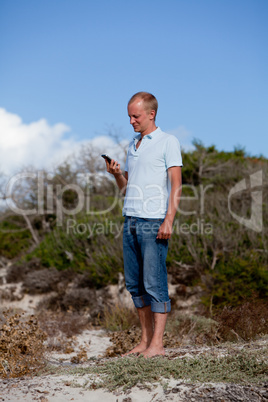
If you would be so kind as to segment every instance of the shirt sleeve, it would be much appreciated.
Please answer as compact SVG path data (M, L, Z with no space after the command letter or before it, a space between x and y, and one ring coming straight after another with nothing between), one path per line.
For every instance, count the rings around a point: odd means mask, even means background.
M129 152L127 152L127 157L126 158L124 170L127 172L128 172L128 158Z
M180 144L177 138L173 135L169 135L169 137L166 144L165 155L166 167L167 169L173 166L183 166L182 162L181 149Z

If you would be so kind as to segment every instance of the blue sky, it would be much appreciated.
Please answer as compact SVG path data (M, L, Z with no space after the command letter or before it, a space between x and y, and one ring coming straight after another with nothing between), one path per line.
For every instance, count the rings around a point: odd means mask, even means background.
M62 129L57 140L73 145L106 134L111 126L125 138L131 139L133 132L128 119L126 105L133 93L142 90L151 92L157 97L159 104L157 123L164 131L172 132L178 135L183 147L188 148L193 138L199 139L206 145L215 144L219 150L232 151L235 146L243 146L250 155L268 155L268 85L267 81L268 61L268 0L191 0L141 1L39 0L0 0L0 107L8 124L0 125L1 135L0 145L5 148L6 132L3 127L12 125L11 121L17 118L17 126L23 126L24 131L17 132L20 137L36 123L44 120L52 136L57 123L62 123ZM18 137L14 133L13 142ZM32 159L28 151L27 158Z

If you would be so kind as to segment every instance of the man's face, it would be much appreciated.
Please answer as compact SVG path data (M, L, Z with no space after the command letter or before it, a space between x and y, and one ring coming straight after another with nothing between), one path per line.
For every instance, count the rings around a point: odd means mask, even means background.
M154 119L155 113L153 110L149 112L144 108L143 100L139 99L137 99L137 100L128 105L128 114L130 118L130 123L133 127L135 132L138 132L145 135L151 133L152 129L154 126Z

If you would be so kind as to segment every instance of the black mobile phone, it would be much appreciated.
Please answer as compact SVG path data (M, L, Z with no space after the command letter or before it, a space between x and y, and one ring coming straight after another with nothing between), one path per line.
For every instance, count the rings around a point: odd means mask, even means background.
M102 154L101 156L106 160L107 160L110 165L112 159L106 154Z

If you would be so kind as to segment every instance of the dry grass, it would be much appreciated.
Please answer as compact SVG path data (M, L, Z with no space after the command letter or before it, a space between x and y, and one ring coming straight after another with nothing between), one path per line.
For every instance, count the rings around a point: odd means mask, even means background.
M130 309L119 305L114 305L116 306L104 307L103 318L99 319L99 324L107 330L110 331L122 331L126 330L134 325L138 325L139 323L138 317L136 312L134 309Z
M0 327L1 331L0 338L0 375L3 377L19 377L23 375L32 373L44 365L44 359L45 349L44 342L46 338L46 334L39 328L36 318L32 316L24 318L23 314L14 313L8 310L5 310L0 317Z

